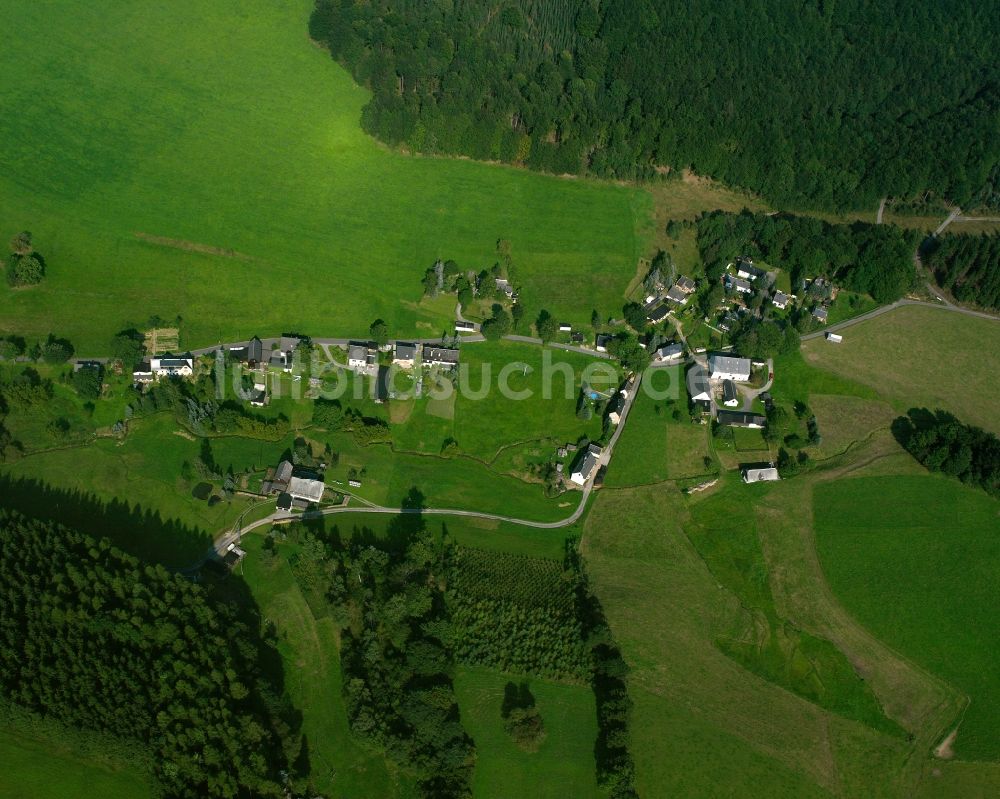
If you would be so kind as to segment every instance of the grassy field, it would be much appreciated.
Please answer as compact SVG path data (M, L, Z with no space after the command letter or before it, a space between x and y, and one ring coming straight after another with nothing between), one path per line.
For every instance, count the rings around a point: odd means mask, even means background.
M562 319L587 324L592 307L606 314L617 312L646 242L653 205L648 192L590 181L562 179L462 160L410 157L389 151L362 133L357 121L368 95L307 38L311 0L225 2L208 7L193 0L131 8L108 0L69 5L51 0L16 0L5 21L20 33L0 54L0 104L21 110L0 119L0 208L4 241L19 229L30 229L49 267L45 284L25 291L0 287L1 329L34 336L54 331L70 337L84 354L104 352L109 337L127 322L180 315L182 347L294 329L313 334L358 335L377 316L402 335L433 334L450 325L439 304L421 305L421 275L437 257L454 258L464 267L480 269L493 263L497 238L508 237L529 318L543 305Z
M154 794L141 774L129 768L113 768L104 765L64 744L32 737L0 727L0 795L6 799L64 799L68 797L100 796L104 799L147 799Z
M297 710L301 711L313 788L322 794L364 797L386 797L411 795L413 786L392 769L383 758L362 747L351 734L341 691L341 674L336 624L330 615L317 618L296 582L285 556L293 550L293 544L282 545L280 557L269 560L262 555L263 536L250 536L244 540L248 554L242 573L264 617L275 624L280 654L285 665L286 689Z
M609 488L644 485L702 475L710 471L703 459L709 457L706 428L691 423L687 408L687 398L682 387L680 399L674 400L654 400L641 391L632 407L605 482ZM678 367L656 372L671 372L675 379L682 373ZM679 418L672 417L676 409Z
M1000 365L1000 323L924 307L903 307L843 331L845 340L836 347L819 338L803 343L802 355L807 363L839 376L865 384L901 413L913 407L944 408L964 421L1000 433L993 396ZM820 393L837 393L819 388Z
M596 417L585 423L577 418L575 412L581 376L590 364L595 365L591 385L602 390L612 390L618 386L618 364L576 353L508 342L487 342L463 348L463 368L468 368L470 392L459 391L455 404L455 416L452 433L463 451L491 461L501 448L516 442L546 438L556 443L577 442L583 435L596 440L601 435L602 419ZM531 392L529 399L514 400L504 397L499 385L501 373L511 392ZM492 374L489 391L481 400L471 395L484 385L484 376ZM607 381L599 386L596 376L607 376ZM549 371L544 367L547 363L554 364ZM545 375L548 371L554 372L548 379ZM572 370L572 377L563 374Z
M546 736L537 752L527 753L518 748L503 728L501 713L505 685L510 681L520 683L523 679L479 668L461 667L456 674L455 684L463 725L476 743L477 755L472 794L477 799L519 799L523 797L601 797L596 782L593 751L597 733L596 711L593 693L589 687L565 685L532 679L528 683L545 726Z
M693 526L710 530L709 518L691 519L697 505L712 501L713 491L687 500L678 492L659 486L600 493L586 522L583 548L591 578L631 670L628 687L637 707L632 739L640 795L811 796L891 796L908 751L904 740L828 710L741 666L719 648L718 639L748 628L755 615L746 608L741 581L753 581L764 590L769 574L757 554L743 561L720 552L709 565L684 532ZM761 498L759 491L729 486L736 500L722 515L732 518L718 532L725 539ZM717 565L728 560L732 567L727 577Z
M998 577L1000 566L1000 502L945 477L925 476L874 477L823 484L816 489L815 507L817 544L822 565L838 598L875 635L967 694L972 699L959 727L954 749L958 758L1000 760L1000 737L996 722L1000 714L1000 661L996 647L1000 637Z

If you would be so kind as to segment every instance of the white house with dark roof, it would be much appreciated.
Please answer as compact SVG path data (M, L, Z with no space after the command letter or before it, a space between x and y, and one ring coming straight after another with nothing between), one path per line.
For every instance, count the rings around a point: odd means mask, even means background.
M348 367L352 370L361 373L374 373L377 367L377 351L370 343L354 342L350 342L348 346Z
M689 298L689 294L683 291L678 286L674 285L665 295L667 300L674 302L680 305L685 305Z
M780 291L776 292L771 301L774 306L782 310L786 308L789 302L789 296L783 292Z
M710 377L714 380L729 380L737 382L749 382L752 368L750 359L716 354L709 356Z
M655 359L659 362L670 362L679 360L683 357L684 349L680 343L672 343L661 346L655 353Z
M572 472L570 478L572 482L578 485L583 486L595 475L599 466L602 449L598 445L591 443L578 462L577 466Z
M168 376L189 377L193 375L193 365L194 361L191 356L181 356L165 355L156 357L150 358L150 369L154 377Z
M754 290L752 284L743 279L729 275L726 278L726 287L731 290L744 294L751 294Z
M729 407L737 407L740 403L739 394L733 381L728 379L722 381L723 393L723 404Z
M817 305L812 312L812 316L822 324L826 324L828 320L828 310L825 306Z
M686 294L691 294L695 292L697 286L694 280L685 276L679 276L674 287Z

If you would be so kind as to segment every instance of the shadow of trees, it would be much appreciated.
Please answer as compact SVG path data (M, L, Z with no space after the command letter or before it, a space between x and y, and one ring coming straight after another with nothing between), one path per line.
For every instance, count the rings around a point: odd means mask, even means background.
M123 500L105 501L84 491L57 488L35 479L0 475L0 508L20 511L27 516L64 525L96 538L109 538L120 550L144 560L176 569L187 565L201 555L212 543L212 537L204 531L190 527L176 520L163 518L158 511L151 511Z

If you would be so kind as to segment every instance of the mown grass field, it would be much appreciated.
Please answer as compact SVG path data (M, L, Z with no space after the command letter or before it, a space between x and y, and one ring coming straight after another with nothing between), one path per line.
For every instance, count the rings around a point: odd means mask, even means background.
M847 329L842 344L833 345L820 338L803 343L802 356L808 364L842 377L865 384L901 413L913 407L941 408L953 413L964 422L1000 433L996 410L995 391L1000 365L1000 322L977 318L932 308L903 307Z
M996 722L1000 714L1000 660L997 648L1000 637L1000 585L1000 502L942 476L879 476L818 485L815 491L816 539L822 566L837 597L873 634L968 695L971 701L959 726L954 748L957 758L977 760L1000 760L1000 734Z
M98 763L92 758L66 745L51 740L35 738L0 727L0 795L6 799L64 799L68 797L101 797L105 799L149 799L153 794L143 775L128 768L112 768Z
M460 667L455 678L455 688L464 727L476 743L477 755L473 784L473 796L477 799L519 799L523 797L599 797L603 795L596 783L593 752L597 729L594 695L589 687L565 685L535 679L527 680L545 727L546 735L537 752L529 753L521 750L504 730L501 712L505 685L510 681L520 684L525 679L480 668Z
M717 527L719 540L729 541L761 497L750 486L730 485L689 498L661 486L600 492L584 526L583 549L591 579L631 670L628 689L636 704L632 733L640 795L813 796L891 796L908 753L904 737L881 732L793 693L782 680L766 679L743 666L719 647L720 638L753 633L755 615L745 603L755 601L748 583L765 592L769 576L760 554L715 548L708 563L685 531L701 528L707 536ZM720 511L727 525L716 525L720 513L695 510L730 491L732 502Z
M244 541L248 556L241 571L264 617L275 625L279 649L284 665L286 689L295 706L302 714L302 728L308 754L309 771L314 789L326 795L343 795L378 798L413 795L413 786L396 772L385 759L362 746L351 734L342 695L341 672L336 624L330 615L322 614L317 618L298 585L286 558L294 544L281 545L280 556L269 560L263 556L263 536L248 536Z
M440 256L477 270L493 264L497 238L509 238L529 319L542 306L564 319L586 325L593 307L607 315L618 311L649 232L652 203L648 192L590 181L563 179L461 160L411 157L389 151L362 133L358 117L368 95L307 38L311 0L200 3L192 0L134 7L104 0L70 5L52 0L19 0L9 5L5 22L19 33L0 54L0 104L11 110L0 121L0 213L3 241L21 229L31 230L49 269L44 285L24 291L0 287L0 330L36 336L55 331L72 339L82 353L103 354L109 337L127 322L182 315L181 347L296 329L316 335L359 335L378 316L400 335L434 335L451 325L438 304L421 305L421 275Z

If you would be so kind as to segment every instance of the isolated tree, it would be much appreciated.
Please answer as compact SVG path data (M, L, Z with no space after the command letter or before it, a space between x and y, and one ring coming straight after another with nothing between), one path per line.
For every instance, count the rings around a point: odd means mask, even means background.
M81 397L88 399L95 399L100 396L102 383L102 370L98 367L84 367L74 371L72 380L74 387Z
M32 240L32 234L26 230L14 235L10 241L10 248L12 253L18 256L26 256L32 254L34 251Z
M593 308L590 323L595 333L598 331L601 325L601 319L597 310Z
M42 260L34 253L22 255L12 254L8 262L7 279L9 284L16 287L39 284L44 277L45 269Z
M64 363L70 359L73 355L74 349L70 342L63 338L56 338L54 335L50 334L46 341L38 346L36 350L37 354L36 360L42 360L47 363L54 364Z
M542 309L536 321L536 329L539 337L543 343L547 343L553 339L558 331L558 324L548 311Z
M25 344L23 339L13 336L0 339L0 360L13 360L23 355L25 351Z
M371 339L379 346L384 345L388 339L388 325L381 319L376 319L370 326L369 331Z
M511 316L500 304L494 304L491 317L483 322L481 329L482 335L489 340L498 340L509 333L513 324Z
M512 325L514 330L517 330L524 315L524 307L519 303L515 303L511 309Z

